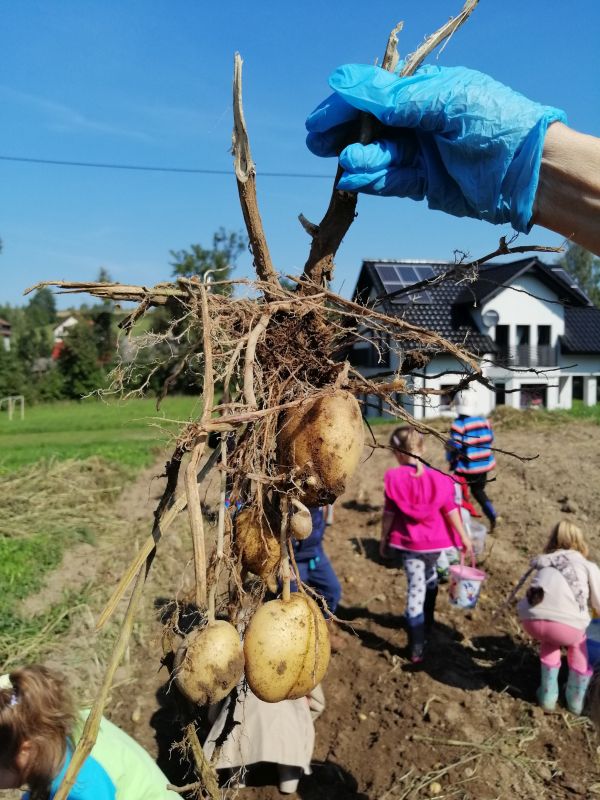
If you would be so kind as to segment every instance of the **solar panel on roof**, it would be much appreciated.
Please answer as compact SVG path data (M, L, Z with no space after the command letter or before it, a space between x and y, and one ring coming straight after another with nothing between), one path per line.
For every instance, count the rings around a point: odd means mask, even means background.
M402 294L391 298L391 304L405 304L414 303L423 305L432 303L432 296L430 292L426 290L422 290L415 292Z
M379 277L385 286L388 282L398 282L398 277L394 266L377 266L376 269Z
M405 266L397 266L396 271L398 275L399 280L403 282L406 286L416 282L418 278L416 271L413 267Z
M390 295L397 291L409 288L414 284L431 278L434 274L433 268L429 265L387 264L389 265L377 265L375 268L380 279L383 283L385 294ZM406 293L390 300L394 303L402 304L411 303L427 304L432 302L432 296L428 291L423 290L412 293Z

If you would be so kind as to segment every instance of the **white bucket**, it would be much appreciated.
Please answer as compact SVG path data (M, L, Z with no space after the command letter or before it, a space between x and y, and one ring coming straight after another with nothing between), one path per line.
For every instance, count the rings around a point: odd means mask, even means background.
M485 550L485 541L487 534L487 529L483 524L473 520L471 520L468 525L468 531L473 544L473 550L476 555L482 555Z
M455 606L466 609L470 609L476 606L482 584L487 576L485 572L476 568L473 556L472 566L466 566L464 563L464 557L462 555L460 565L454 565L449 568L450 583L449 588L450 603Z

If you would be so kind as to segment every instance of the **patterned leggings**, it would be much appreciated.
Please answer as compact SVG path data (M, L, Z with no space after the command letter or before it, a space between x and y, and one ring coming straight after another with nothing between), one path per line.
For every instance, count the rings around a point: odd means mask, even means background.
M407 599L407 616L409 623L418 624L423 621L425 596L427 590L437 587L437 578L436 563L439 557L439 552L420 553L403 551L403 566L406 573L408 582Z

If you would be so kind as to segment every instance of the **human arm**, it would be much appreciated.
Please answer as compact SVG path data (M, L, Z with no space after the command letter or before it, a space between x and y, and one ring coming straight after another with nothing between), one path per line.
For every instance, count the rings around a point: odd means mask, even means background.
M334 92L307 118L307 146L318 156L338 156L344 173L337 187L343 190L428 200L429 207L459 216L471 216L498 224L510 222L517 231L528 232L534 222L570 237L599 254L600 236L596 222L600 205L600 140L571 131L565 124L567 116L559 109L535 103L486 75L461 67L422 66L412 77L403 78L376 67L361 65L344 65L330 75L330 85ZM372 114L382 123L371 144L358 144L361 111Z
M386 508L384 508L382 518L380 543L379 546L379 553L382 558L387 559L390 557L388 549L388 544L389 536L391 532L395 515L393 511Z
M600 615L600 570L596 564L592 562L588 562L588 581L590 593L590 603L595 612Z
M455 508L444 512L449 523L462 542L462 548L469 557L473 557L473 549L472 540L466 532L462 522L459 508Z
M545 138L541 164L539 183L534 205L533 222L563 235L600 256L600 139L576 132L562 123L557 122L550 126Z

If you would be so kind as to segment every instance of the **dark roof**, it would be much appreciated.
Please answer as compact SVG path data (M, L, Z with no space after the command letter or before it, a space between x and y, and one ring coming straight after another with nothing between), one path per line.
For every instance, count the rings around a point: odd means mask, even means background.
M565 309L565 334L560 338L561 349L564 353L577 354L600 354L600 309L593 307L566 307Z
M558 301L566 304L585 305L592 306L591 302L585 293L579 289L576 282L563 268L556 264L552 265L545 264L537 258L527 258L508 263L484 265L480 268L478 280L464 287L455 302L481 305L487 302L513 283L515 279L527 272L533 274L556 293Z
M561 350L570 353L600 353L600 310L595 308L589 299L572 278L559 265L547 265L533 257L502 264L492 263L481 267L476 281L470 283L447 280L426 290L403 297L403 303L384 296L399 284L389 284L381 278L390 268L411 266L419 270L439 275L455 266L453 262L441 262L398 260L364 260L354 295L359 302L366 302L372 288L377 296L382 296L381 306L387 314L398 316L411 323L436 332L453 343L480 354L496 352L496 346L490 337L480 332L470 312L474 306L479 307L513 283L516 278L526 273L532 273L556 293L558 301L564 304L566 333L561 339Z
M480 332L466 307L457 303L457 299L463 290L463 285L446 281L427 290L428 302L420 302L420 296L415 296L411 302L401 304L390 300L383 300L382 307L387 314L398 316L413 324L436 332L454 344L463 346L476 353L490 353L496 350L495 345L490 337ZM372 286L377 294L384 294L386 289L375 268L389 265L414 265L430 267L435 276L451 268L452 264L448 262L423 262L390 260L391 261L364 261L355 292L355 297L365 302Z

